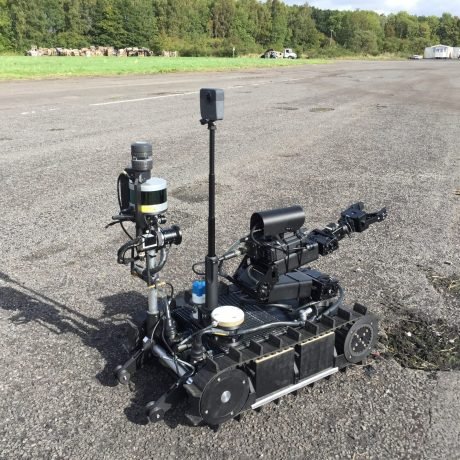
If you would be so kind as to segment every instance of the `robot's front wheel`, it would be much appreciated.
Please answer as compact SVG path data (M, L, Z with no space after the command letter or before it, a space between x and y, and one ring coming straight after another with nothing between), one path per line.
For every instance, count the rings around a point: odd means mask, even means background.
M345 334L338 334L339 342L340 340L345 358L348 362L356 364L364 360L371 352L378 338L378 323L377 318L372 315L365 315L356 321Z

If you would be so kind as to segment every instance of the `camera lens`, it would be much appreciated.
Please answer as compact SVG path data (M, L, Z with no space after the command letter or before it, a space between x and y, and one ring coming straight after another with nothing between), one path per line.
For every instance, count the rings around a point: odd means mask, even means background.
M178 225L174 225L168 228L163 228L162 231L165 243L174 244L178 245L181 243L182 239L182 233Z

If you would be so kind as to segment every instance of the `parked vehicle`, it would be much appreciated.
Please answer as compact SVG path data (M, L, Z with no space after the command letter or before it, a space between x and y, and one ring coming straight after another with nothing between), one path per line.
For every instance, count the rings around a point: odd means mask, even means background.
M273 49L269 49L264 52L260 57L262 58L271 59L286 58L293 59L297 59L297 54L290 48L286 48L281 52L277 51Z
M283 51L283 57L286 58L293 59L297 59L297 54L290 48L285 48Z

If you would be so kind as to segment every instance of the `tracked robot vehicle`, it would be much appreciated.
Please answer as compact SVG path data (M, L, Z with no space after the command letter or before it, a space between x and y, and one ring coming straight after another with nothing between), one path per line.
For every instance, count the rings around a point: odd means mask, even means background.
M337 250L341 239L356 232L363 232L372 224L386 219L386 208L374 213L365 213L363 203L357 203L342 211L339 220L322 228L309 231L304 228L305 214L300 206L256 212L251 217L248 233L220 256L215 253L215 175L214 170L216 121L223 119L223 90L203 88L200 92L201 123L208 126L210 141L208 252L203 263L204 273L199 272L200 263L194 265L193 270L204 278L195 281L191 290L176 296L172 284L161 280L159 275L167 260L170 247L181 243L182 235L179 226L165 227L167 206L167 185L165 180L151 175L153 165L151 145L142 141L131 145L131 163L118 178L119 214L113 217L113 223L120 223L130 239L118 250L118 263L130 265L131 273L148 284L148 307L143 322L133 330L131 357L115 369L115 375L120 384L127 384L135 371L149 359L157 360L174 374L177 380L165 394L146 405L146 414L151 422L161 421L167 411L182 398L188 398L188 408L185 415L193 425L206 424L215 427L252 409L256 409L363 360L370 354L378 335L377 319L363 305L356 303L351 307L344 305L344 292L336 278L309 267L310 263ZM224 271L225 261L241 258L237 271L230 275ZM131 236L123 224L135 223L135 235Z

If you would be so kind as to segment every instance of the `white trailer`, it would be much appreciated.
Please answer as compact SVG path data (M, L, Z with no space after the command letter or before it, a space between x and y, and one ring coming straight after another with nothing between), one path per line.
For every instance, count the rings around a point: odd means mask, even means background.
M460 59L460 47L453 47L452 58L453 59Z
M454 57L453 52L454 48L449 46L438 44L440 45L436 45L429 47L425 48L424 57L426 59L451 59Z

